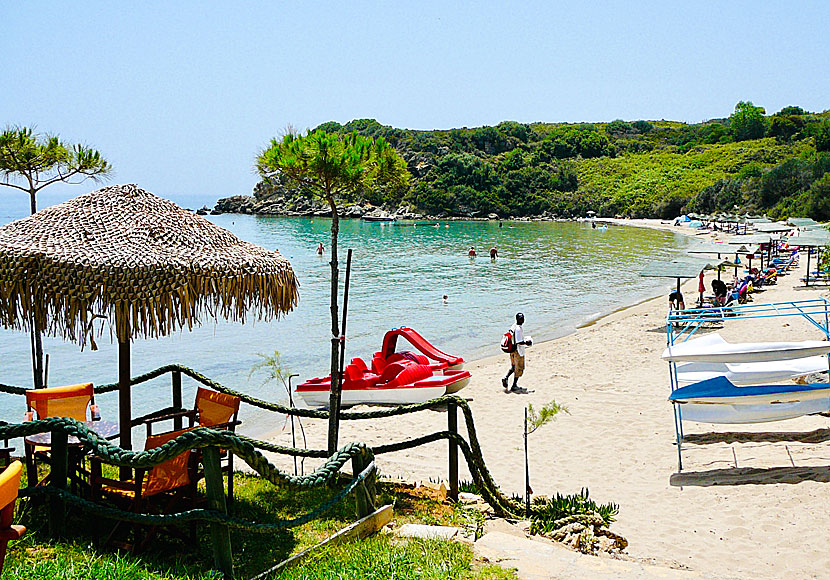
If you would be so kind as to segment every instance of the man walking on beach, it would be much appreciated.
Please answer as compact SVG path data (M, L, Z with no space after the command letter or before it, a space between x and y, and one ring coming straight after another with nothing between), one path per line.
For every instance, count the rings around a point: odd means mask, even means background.
M510 354L511 367L501 382L505 392L519 393L523 391L517 385L518 379L522 376L525 366L525 347L533 345L530 339L525 340L522 326L524 322L524 316L521 312L516 314L516 323L511 326L509 330L513 337L515 348ZM513 375L513 384L508 392L508 380L511 374Z

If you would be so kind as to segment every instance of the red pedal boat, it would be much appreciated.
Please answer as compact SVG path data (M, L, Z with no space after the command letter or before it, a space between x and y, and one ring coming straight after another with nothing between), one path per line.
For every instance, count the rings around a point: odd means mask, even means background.
M361 358L355 358L345 367L341 398L341 405L345 407L360 404L377 404L398 405L422 402L450 393L455 393L469 383L472 374L462 369L464 361L461 357L449 355L439 350L411 328L403 327L389 331L385 334L381 351L373 354L370 369ZM328 407L331 376L311 379L297 386L296 391L309 407ZM405 338L419 352L407 351L395 352L398 336Z

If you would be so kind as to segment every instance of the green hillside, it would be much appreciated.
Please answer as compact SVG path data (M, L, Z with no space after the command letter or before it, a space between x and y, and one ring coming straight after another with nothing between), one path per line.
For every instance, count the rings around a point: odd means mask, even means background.
M761 108L742 101L729 117L696 124L665 121L615 121L597 124L559 124L503 122L496 126L427 131L408 130L385 126L372 119L355 120L343 125L332 121L317 127L329 132L352 132L387 139L403 156L414 179L406 191L365 191L359 197L390 209L403 205L428 214L474 217L497 213L500 217L542 215L570 217L594 210L601 216L619 216L671 218L682 212L746 211L765 212L774 217L801 215L823 220L830 219L830 111L816 114L792 106L768 117ZM294 195L275 184L258 188L257 197L277 194L287 197Z

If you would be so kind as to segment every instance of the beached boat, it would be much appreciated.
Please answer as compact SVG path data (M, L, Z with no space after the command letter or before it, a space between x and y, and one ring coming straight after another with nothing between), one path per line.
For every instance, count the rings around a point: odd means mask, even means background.
M411 328L404 327L388 331L384 337L381 351L374 353L369 367L361 358L355 358L345 367L340 404L345 407L360 404L377 404L396 405L417 403L458 391L469 383L471 377L470 372L462 369L464 362L462 358L442 352ZM331 376L311 379L297 386L296 391L310 407L328 407ZM396 351L398 337L403 337L420 352Z
M716 333L704 337L693 339L667 347L662 354L663 360L674 362L706 362L729 363L763 362L789 360L830 354L830 342L824 341L735 343L729 343Z
M360 218L365 221L376 222L391 222L396 221L397 218L394 216L392 216L366 215L365 215Z
M806 375L828 371L828 359L824 356L814 356L805 358L782 361L740 363L724 363L690 362L678 364L676 370L678 384L691 384L720 376L724 376L734 384L740 386L745 385L768 384L794 379Z
M748 424L786 420L814 414L830 412L830 398L821 398L812 400L773 404L742 404L738 405L722 404L702 404L688 403L680 406L680 415L683 421L718 424Z
M830 411L830 383L739 386L734 385L725 377L721 376L676 389L669 397L670 402L680 405L681 419L711 423L750 423L788 419L804 415Z

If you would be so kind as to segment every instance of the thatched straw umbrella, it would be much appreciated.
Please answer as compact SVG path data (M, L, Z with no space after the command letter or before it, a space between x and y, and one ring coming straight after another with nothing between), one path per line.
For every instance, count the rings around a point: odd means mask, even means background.
M183 328L191 329L205 315L244 322L249 315L266 321L292 309L298 300L298 284L290 264L281 254L244 241L224 229L132 184L104 188L48 208L0 228L0 323L3 327L27 330L32 318L49 334L84 345L92 340L93 322L100 318L108 320L111 340L114 332L119 344L119 414L121 447L131 449L130 342L134 337L161 337Z

